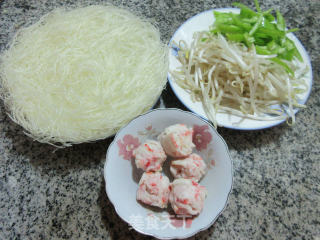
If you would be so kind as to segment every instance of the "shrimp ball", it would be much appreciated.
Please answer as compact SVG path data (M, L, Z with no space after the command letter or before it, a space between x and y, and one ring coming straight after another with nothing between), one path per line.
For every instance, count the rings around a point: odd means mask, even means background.
M194 147L195 146L192 141L193 130L188 128L186 125L182 124L176 124L166 128L159 136L158 138L166 154L172 157L178 158L185 157L191 154Z
M161 145L158 141L151 140L147 140L137 148L133 151L133 156L135 157L135 161L137 168L141 168L143 170L147 172L152 171L161 171L163 162L165 161L167 157Z
M197 182L205 175L207 166L202 157L197 154L193 153L187 157L182 159L175 160L171 162L170 171L174 178L184 178L191 179Z
M160 175L162 174L158 172L145 172L142 176L139 182L139 187L137 191L137 197L136 195L137 200L142 202L148 205L155 206L161 208L165 208L167 207L170 190L169 188L170 184L168 177Z
M205 187L190 179L186 179L180 178L182 179L176 179L170 184L171 190L169 197L169 200L173 209L176 214L181 215L198 215L202 210L204 205L204 201L207 195L207 191Z

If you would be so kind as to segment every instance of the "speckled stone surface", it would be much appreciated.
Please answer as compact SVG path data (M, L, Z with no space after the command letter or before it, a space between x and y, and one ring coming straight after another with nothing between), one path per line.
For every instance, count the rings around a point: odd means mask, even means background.
M309 53L312 61L314 80L311 95L307 103L308 107L297 114L297 125L291 128L284 124L273 128L259 131L245 132L219 128L220 134L224 137L229 146L234 163L234 181L233 190L226 209L213 226L192 238L197 239L320 239L320 156L320 86L319 82L320 60L320 0L297 1L293 0L261 0L263 9L271 7L279 9L284 15L289 27L298 27L302 29L296 34ZM83 144L53 152L53 147L35 142L23 134L22 129L16 125L6 116L4 108L1 102L0 107L0 239L146 239L150 238L129 229L127 224L118 217L106 195L103 177L103 167L106 150L112 138L90 144ZM135 12L149 18L158 25L163 40L167 42L181 23L197 13L211 8L231 6L231 1L156 0L142 1L135 0L127 1L109 1L115 5L123 5ZM0 5L0 49L2 50L19 27L26 22L32 21L56 7L64 5L71 6L85 4L100 3L100 1L46 0L1 0ZM168 86L163 93L159 106L184 108Z

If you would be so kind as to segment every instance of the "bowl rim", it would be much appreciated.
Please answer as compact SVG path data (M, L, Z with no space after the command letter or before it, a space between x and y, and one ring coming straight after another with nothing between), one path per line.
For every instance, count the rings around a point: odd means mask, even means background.
M109 145L106 153L106 157L104 165L103 172L105 183L105 190L109 200L113 206L115 211L119 217L136 231L141 234L154 237L158 239L183 239L194 236L196 234L209 228L215 222L225 209L227 207L229 200L233 187L233 161L227 144L221 135L217 131L211 123L197 114L189 111L185 111L177 108L157 108L148 111L134 118L125 125L126 126L121 127L115 135L113 141ZM160 236L156 234L145 232L139 229L132 225L125 219L119 213L117 205L111 200L111 194L108 190L107 185L107 178L105 174L107 168L109 151L112 148L116 141L115 141L120 132L130 124L137 119L156 111L178 111L187 114L192 115L198 118L202 121L210 126L214 131L220 139L225 146L227 151L227 155L229 159L231 168L231 185L225 202L223 208L219 212L215 218L208 224L201 228L200 228L193 232L184 236L174 236L166 237Z

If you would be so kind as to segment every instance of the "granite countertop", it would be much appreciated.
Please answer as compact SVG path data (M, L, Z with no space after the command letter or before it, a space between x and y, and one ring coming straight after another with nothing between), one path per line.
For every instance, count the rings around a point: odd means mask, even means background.
M291 0L260 0L263 10L272 7L281 11L287 21L289 27L297 27L301 29L296 35L301 41L311 57L314 77L311 95L307 103L308 107L297 114L297 123L293 128L283 124L269 129L257 131L238 131L221 128L217 129L229 146L234 165L234 185L227 207L215 224L208 229L196 235L193 239L320 239L320 166L319 162L320 150L320 86L319 82L320 62L320 2L316 0L295 1ZM0 239L145 239L149 238L129 229L128 225L118 217L106 195L103 177L103 167L106 151L112 139L108 139L94 143L78 145L53 152L53 147L33 141L23 133L22 129L9 119L1 102L0 107ZM128 1L115 0L110 2L116 5L122 5L149 18L159 26L162 38L166 42L182 22L199 12L212 8L231 7L231 1L216 0L184 1L180 0ZM56 7L63 5L73 6L84 2L97 4L101 1L49 0L1 0L0 5L0 45L1 51L19 27L27 21L34 20ZM185 108L174 95L168 85L163 93L158 106ZM243 2L252 6L252 2L248 0Z

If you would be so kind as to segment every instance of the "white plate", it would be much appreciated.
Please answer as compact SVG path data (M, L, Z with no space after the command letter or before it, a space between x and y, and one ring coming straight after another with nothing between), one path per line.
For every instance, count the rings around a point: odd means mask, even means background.
M192 17L180 26L171 39L169 44L170 46L172 41L177 43L181 40L184 40L189 46L192 41L193 33L197 31L205 31L209 29L209 26L213 24L215 20L214 18L213 11L226 12L232 12L239 13L240 9L230 8L223 8L221 9L213 9L198 14ZM272 127L286 121L284 120L262 121L257 120L245 119L229 114L217 113L217 119L218 125L221 126L233 129L246 130L254 130ZM188 109L206 119L207 118L201 102L193 102L190 97L189 93L178 85L168 73L168 80L175 94L179 99ZM306 76L307 84L309 88L307 92L299 95L300 100L299 103L305 104L310 94L312 83L312 69L309 56L300 41L291 33L287 35L287 36L294 41L303 59L307 64L309 68L309 71ZM176 70L181 64L176 58L177 51L171 48L169 56L169 67L170 71ZM296 113L299 110L295 110Z
M156 109L138 117L132 121L118 132L108 149L104 169L104 176L106 184L106 192L118 215L134 229L141 233L163 239L177 239L186 238L210 227L221 213L225 207L232 188L232 163L227 145L221 136L217 132L212 125L195 114L177 109ZM160 210L156 208L146 207L136 201L136 193L142 172L137 169L132 158L132 150L140 143L147 139L156 139L159 133L169 126L178 123L182 123L194 128L196 136L202 140L200 144L196 143L197 149L193 151L199 154L206 160L209 167L208 172L199 183L208 189L208 195L205 201L203 210L200 215L191 220L189 218L185 219L181 219L174 216L170 221L168 209ZM170 165L164 166L164 173L170 178L172 178L166 169ZM167 160L166 164L171 160Z

